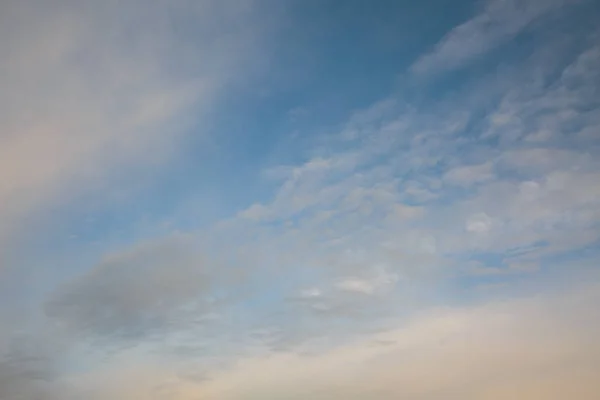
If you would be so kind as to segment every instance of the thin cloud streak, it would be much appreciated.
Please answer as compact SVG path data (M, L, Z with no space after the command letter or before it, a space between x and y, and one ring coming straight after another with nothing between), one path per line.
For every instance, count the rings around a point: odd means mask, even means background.
M576 0L487 0L482 11L471 19L454 28L439 42L435 46L431 52L420 57L411 67L411 72L417 75L426 75L456 69L481 56L513 38L529 27L537 20L547 14L567 6L581 2Z
M145 3L136 1L73 4L67 1L48 3L29 1L3 2L2 23L4 34L0 49L4 59L0 84L3 88L1 103L2 133L0 137L0 201L2 205L0 239L14 242L19 232L25 233L31 221L39 220L52 205L70 202L88 190L97 196L129 176L141 177L140 170L162 164L175 154L182 144L183 134L214 105L228 83L236 79L239 72L237 65L249 55L258 51L258 32L253 21L244 20L253 17L244 2L236 11L213 1L191 3L186 1ZM182 37L181 32L195 28L202 38L191 42L190 37ZM218 18L236 26L225 32L213 20ZM189 25L192 16L200 25Z

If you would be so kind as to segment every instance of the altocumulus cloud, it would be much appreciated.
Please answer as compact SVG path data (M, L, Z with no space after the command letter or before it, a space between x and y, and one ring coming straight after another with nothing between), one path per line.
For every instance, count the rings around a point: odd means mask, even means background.
M336 31L348 21L371 20L350 5L335 12L293 1L277 7L274 1L131 2L37 4L17 1L3 7L1 51L7 55L0 80L7 93L0 95L0 216L1 274L0 311L0 399L280 399L531 399L596 398L600 367L597 263L600 219L600 101L600 34L590 20L600 12L589 1L489 1L475 5L473 15L460 15L430 42L411 42L419 51L402 61L386 60L414 83L362 97L342 112L323 99L339 79L345 89L360 73L335 63L345 53ZM97 219L106 222L54 252L37 249L63 227L61 217L82 208L81 198L93 198ZM164 204L183 204L184 213L208 214L201 203L176 196L199 198L220 192L219 218L180 222L182 212ZM111 195L124 190L145 220L133 222L114 213ZM392 33L378 27L374 35L350 29L367 42ZM179 162L187 167L174 179L158 174ZM211 149L194 149L193 135L206 136ZM352 40L356 54L376 56L378 46L369 46L369 53ZM139 185L159 186L150 202ZM282 37L263 37L274 22ZM252 74L266 66L268 71L259 80ZM332 18L316 19L316 10ZM62 204L59 218L51 212ZM96 244L98 236L113 239Z

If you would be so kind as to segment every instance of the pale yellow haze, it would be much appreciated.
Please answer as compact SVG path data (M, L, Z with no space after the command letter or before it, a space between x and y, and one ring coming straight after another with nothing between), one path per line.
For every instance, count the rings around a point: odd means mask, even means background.
M208 380L195 382L178 378L168 366L130 365L125 368L107 365L106 374L98 372L79 381L87 388L93 388L98 398L150 398L156 394L156 382L164 382L163 397L175 400L211 399L227 400L256 399L343 399L501 400L512 399L535 400L561 400L566 399L593 400L598 398L600 370L599 321L600 288L595 284L552 295L493 303L471 308L449 308L432 311L415 318L404 327L369 337L324 353L308 355L285 354L239 361L234 366L212 374Z

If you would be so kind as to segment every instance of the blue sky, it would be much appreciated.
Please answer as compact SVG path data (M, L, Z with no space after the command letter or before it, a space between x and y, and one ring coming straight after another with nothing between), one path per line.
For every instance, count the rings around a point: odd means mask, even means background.
M380 1L181 0L80 2L5 1L0 7L0 242L0 399L302 399L552 399L597 397L599 305L600 150L600 9L594 0Z

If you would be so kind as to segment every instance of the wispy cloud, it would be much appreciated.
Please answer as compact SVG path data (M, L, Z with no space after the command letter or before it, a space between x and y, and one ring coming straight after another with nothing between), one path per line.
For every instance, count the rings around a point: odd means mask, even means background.
M578 2L567 0L490 0L485 2L482 10L476 16L451 30L441 41L437 43L431 52L420 57L411 67L412 72L416 74L428 74L458 68L509 40L528 28L537 20L548 13Z
M143 329L148 320L168 328L177 309L228 290L240 296L223 308L206 307L183 315L183 319L220 312L220 317L202 324L184 324L163 336L177 343L189 343L204 356L198 366L214 371L210 382L177 383L179 378L165 379L183 391L171 395L174 399L209 392L220 398L231 398L253 392L275 396L295 392L296 379L306 381L305 371L324 364L323 380L314 382L297 396L344 396L355 393L374 398L417 394L435 399L434 390L479 398L486 396L567 393L574 390L593 390L586 376L592 373L594 356L579 347L587 343L586 328L555 321L562 332L543 345L558 351L542 357L541 348L533 346L548 320L563 321L561 316L522 315L520 304L499 313L490 309L445 316L430 323L443 325L428 332L410 328L392 341L402 344L405 336L431 338L418 345L424 354L413 357L412 373L392 356L373 373L353 384L328 387L334 382L355 382L356 375L340 366L377 363L392 351L362 345L321 357L314 363L296 355L317 348L324 350L358 337L370 341L367 330L436 297L427 290L450 280L484 279L481 285L502 284L502 278L534 275L553 262L548 255L569 256L597 241L598 204L595 186L599 167L591 153L590 140L541 112L549 107L568 110L560 98L575 98L591 84L586 78L596 70L587 50L561 73L546 91L537 92L535 86L521 85L499 95L499 110L508 105L517 110L528 110L506 141L497 146L498 120L488 122L496 110L479 118L472 104L465 124L465 106L455 99L427 110L406 112L400 101L387 101L383 112L379 104L361 114L367 119L350 118L346 128L326 139L333 148L343 142L346 150L310 157L301 165L271 169L281 181L271 201L256 203L228 220L195 234L209 255L220 254L222 259L244 268L238 284L216 280L218 269L198 265L199 253L164 249L127 252L124 256L108 259L73 283L59 289L49 308L51 316L72 324L94 328L97 334L111 337L117 329ZM241 355L244 351L289 353L271 358L245 361L229 372L219 372L217 360L232 360L204 349L198 341ZM562 366L563 357L576 357L587 370L579 377L559 368L551 380L562 385L517 378L544 365ZM522 141L529 131L523 127L542 123L553 132L552 141ZM533 363L504 382L484 383L499 371L522 365L526 361ZM476 326L500 326L502 332L513 332L526 321L525 336L479 331ZM449 381L435 365L462 365ZM286 374L274 385L261 373L272 369ZM519 349L513 359L505 358L489 349ZM385 374L392 369L413 382L398 388L397 377ZM458 337L473 333L479 339L466 345ZM572 112L569 119L588 118L588 113ZM439 340L450 341L438 352L432 352ZM460 363L466 351L478 361ZM250 323L241 316L250 311L254 318ZM438 335L449 323L452 333ZM575 69L581 81L568 78ZM527 80L529 71L514 79ZM162 350L171 355L175 345ZM278 365L284 359L290 370ZM465 132L469 124L478 128ZM558 143L570 144L558 150ZM472 365L490 366L482 370Z
M0 18L0 29L13 33L0 46L8 56L0 80L7 93L0 95L0 247L14 253L18 242L33 256L9 270L0 298L0 399L156 398L162 400L264 398L421 398L426 399L593 398L599 358L595 341L599 332L597 259L600 236L599 88L600 54L596 32L576 33L577 46L568 50L549 42L525 60L515 57L500 77L495 69L448 87L440 85L438 96L411 98L402 91L384 94L358 110L348 110L340 123L323 127L311 105L287 107L296 97L264 100L269 113L251 112L262 129L243 131L257 141L250 146L270 148L273 140L261 127L279 124L264 115L279 110L285 120L309 108L318 136L307 134L293 154L260 163L240 149L247 141L210 148L222 166L245 178L231 191L224 171L209 170L224 198L236 197L228 216L206 225L187 220L180 226L167 215L158 228L135 235L120 235L108 249L84 247L82 238L65 244L66 257L47 260L37 252L39 243L27 237L56 204L77 205L81 192L104 204L106 192L146 178L188 151L185 133L204 135L199 122L254 62L263 63L261 14L276 2L132 2L77 5L58 1L53 8L17 1ZM429 54L425 51L408 72L419 75L462 66L514 37L571 2L559 1L490 1L478 16L455 28ZM229 95L219 118L242 120ZM193 186L199 164L176 184ZM167 186L160 206L181 194L171 189ZM114 218L100 206L97 218ZM273 62L268 73L276 75L281 65ZM146 199L133 196L141 210Z
M309 243L311 259L298 248L298 257L308 263L351 266L343 261L341 248L359 249L371 265L383 260L401 270L414 268L413 255L441 257L480 251L498 253L543 242L544 251L571 251L594 241L595 211L597 205L593 181L597 180L598 166L595 160L593 140L580 134L595 111L578 111L585 101L591 107L595 100L583 100L591 84L593 85L595 46L586 50L541 92L536 83L511 86L508 91L500 91L498 108L481 119L477 105L455 99L426 112L407 111L399 105L393 112L388 105L378 119L373 116L379 105L369 111L371 117L357 126L353 121L341 134L330 137L332 149L342 141L350 149L325 158L319 156L291 169L271 203L255 204L239 214L243 220L252 215L252 227L274 233L273 242L284 248L294 247L294 243ZM508 107L518 111L512 115L510 127L505 125L493 116ZM528 136L537 132L539 125L552 134L546 141L528 141ZM532 70L523 69L513 80L524 83L540 70L538 65ZM472 110L467 119L473 128L465 129L465 106ZM392 258L384 243L403 256ZM278 221L284 228L280 230L270 226ZM354 254L354 263L367 268ZM582 241L568 240L580 236ZM579 235L589 229L590 235ZM285 220L293 229L285 228Z
M257 26L245 20L253 17L246 5L240 5L238 10L213 2L154 2L150 4L134 1L124 3L80 4L75 7L71 2L59 1L49 4L32 1L11 1L2 5L3 38L0 48L4 60L0 84L3 88L1 103L0 167L1 237L14 239L27 218L59 202L65 202L88 189L108 188L115 179L123 181L128 175L144 178L137 166L152 167L174 153L188 127L213 105L226 84L237 78L239 62L257 49ZM181 32L197 30L202 39L192 40ZM218 18L231 26L226 33L213 19Z

